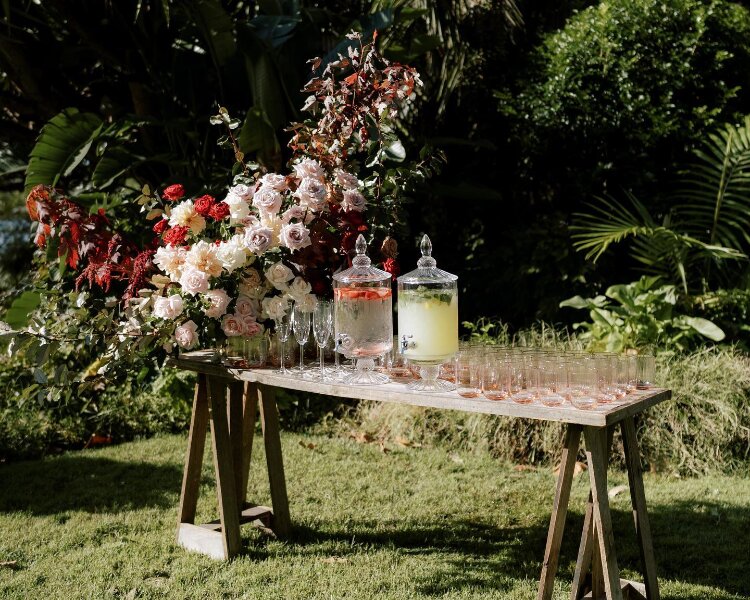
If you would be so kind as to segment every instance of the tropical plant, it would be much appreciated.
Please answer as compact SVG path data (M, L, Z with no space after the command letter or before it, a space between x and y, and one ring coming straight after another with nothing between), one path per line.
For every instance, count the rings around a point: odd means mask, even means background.
M645 276L636 282L610 286L604 294L592 298L572 297L560 303L560 307L568 307L588 311L591 320L574 324L573 328L583 330L578 335L578 340L587 344L590 349L597 351L619 352L626 349L652 346L676 350L687 350L707 340L718 342L725 338L724 332L712 322L704 318L688 316L679 312L679 296L675 285L660 285L659 278Z
M644 271L679 284L685 293L716 284L733 276L736 284L738 269L730 274L724 266L727 261L745 260L750 252L750 115L739 125L727 124L709 135L701 147L695 150L693 163L683 171L676 192L669 196L671 207L658 221L636 197L626 192L630 207L612 198L599 198L597 203L590 204L590 213L579 213L577 222L571 227L576 249L586 252L586 257L595 261L614 244L627 240L631 242L631 255Z

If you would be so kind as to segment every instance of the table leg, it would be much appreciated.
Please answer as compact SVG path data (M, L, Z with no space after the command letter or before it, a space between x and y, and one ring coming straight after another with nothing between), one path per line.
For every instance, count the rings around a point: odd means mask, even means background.
M256 383L249 383L245 382L243 393L243 410L242 427L243 431L242 438L242 481L241 488L243 492L241 502L243 505L247 498L247 491L251 461L255 429L257 417L258 397L258 387Z
M584 595L587 585L587 576L590 570L591 577L589 583L592 590L592 597L596 598L604 594L604 581L600 557L598 538L595 529L593 514L593 502L592 493L590 492L587 501L580 545L572 585L571 600L578 600ZM614 427L610 426L607 430L606 450L607 449L606 463L608 466L612 447L614 431Z
M194 523L199 491L202 464L209 418L207 395L207 383L205 375L200 374L196 383L184 470L178 520L178 539L179 537L179 524L186 523Z
M213 448L213 454L219 504L219 509L221 529L225 558L231 558L240 551L240 535L239 508L237 504L237 495L235 484L232 450L227 421L227 405L226 382L216 377L208 377L208 389L211 414L211 429Z
M260 399L261 422L264 440L273 511L274 532L280 537L288 537L291 527L280 437L280 428L274 388L265 385L258 387Z
M599 551L604 579L605 592L607 600L622 600L623 596L620 585L619 572L614 544L608 498L607 481L607 429L587 426L584 431L593 505L593 521L599 544Z
M552 596L555 575L557 570L560 550L569 501L572 482L582 429L579 425L572 424L568 426L561 461L552 513L550 523L541 577L537 596L538 600L550 600Z
M639 446L633 417L627 417L621 424L629 482L636 532L638 539L647 600L659 600L660 596L649 521L647 511L641 468Z
M234 381L229 384L229 396L227 410L235 486L238 507L242 507L246 495L243 486L243 436L244 432L243 419L243 397L244 387L242 382Z

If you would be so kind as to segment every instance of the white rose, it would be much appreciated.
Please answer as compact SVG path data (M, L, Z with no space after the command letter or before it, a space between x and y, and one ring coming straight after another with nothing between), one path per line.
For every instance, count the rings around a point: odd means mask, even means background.
M317 299L315 295L310 293L303 296L298 297L295 302L296 302L295 306L299 307L303 312L313 312L317 303Z
M287 313L289 306L287 300L281 296L275 296L273 297L266 298L262 300L263 313L264 317L277 321L283 318Z
M305 296L310 293L311 289L311 285L307 282L301 277L297 276L288 287L287 294L292 298L296 300Z
M247 296L240 295L235 302L235 313L243 317L248 316L257 317L258 309L258 305L257 301Z
M364 196L358 190L345 190L343 193L343 199L341 203L343 210L348 211L355 211L360 212L365 209L367 202Z
M269 173L260 178L260 182L262 187L270 188L280 192L286 191L288 189L287 178L283 175L273 173Z
M185 263L186 251L183 247L176 247L169 245L157 249L153 259L154 264L169 277L171 281L178 281Z
M197 326L191 319L176 328L174 334L176 343L181 347L185 349L190 349L197 345L198 341Z
M224 201L229 207L231 223L234 224L238 223L249 217L250 213L250 206L248 202L248 196L244 194L234 192L233 189L240 187L240 186L235 186L235 188L231 188L227 196ZM242 190L243 192L250 189L245 186L241 186ZM250 199L252 196L252 192L250 192Z
M356 189L359 187L360 183L356 176L341 169L337 169L334 174L336 183L340 186L345 190Z
M244 245L249 251L257 255L261 255L273 244L273 230L270 228L262 226L259 226L246 229L244 236Z
M229 241L220 243L216 252L216 255L222 266L228 273L232 273L236 269L243 267L245 265L247 257L241 236L236 235Z
M306 177L301 182L294 194L295 197L299 199L300 205L314 211L320 212L326 207L326 187L320 180L310 177Z
M308 158L304 158L294 165L293 168L297 177L301 179L308 177L314 178L320 180L324 179L325 171L318 161Z
M173 319L180 315L183 311L183 301L180 295L175 294L167 296L157 296L154 301L153 315L158 318L165 319Z
M207 292L209 288L209 278L206 273L193 267L187 267L183 272L180 278L179 282L183 290L192 296L194 296L199 293Z
M204 299L208 301L209 307L204 309L204 314L211 318L218 318L224 315L231 298L224 289L213 289L215 290L210 290L204 294Z
M253 204L261 213L274 214L278 213L282 205L283 197L281 193L271 187L261 186L255 194L253 198Z
M242 335L243 327L242 317L235 314L228 314L222 319L221 328L227 337L233 337Z
M283 262L279 261L268 268L265 272L266 278L273 287L284 292L287 287L287 283L294 278L294 275L290 268L283 264Z
M206 222L204 218L196 212L192 201L188 200L178 204L171 209L169 220L169 225L173 227L178 226L187 226L194 235L200 234L206 228Z
M201 240L192 246L186 255L185 262L187 267L191 267L203 272L212 277L216 277L220 275L222 271L222 264L217 255L217 245Z
M282 245L283 245L293 251L299 250L311 245L310 234L308 229L301 223L289 223L282 226L280 236Z

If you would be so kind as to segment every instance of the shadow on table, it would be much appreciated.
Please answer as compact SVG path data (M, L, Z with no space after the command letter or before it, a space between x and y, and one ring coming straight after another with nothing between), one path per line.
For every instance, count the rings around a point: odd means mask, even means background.
M36 515L54 514L68 510L96 512L129 510L145 507L175 507L179 496L182 475L180 466L115 460L96 456L87 452L70 454L39 461L20 462L0 467L0 512L26 511Z
M373 521L353 521L347 529L327 530L296 526L292 543L303 547L330 541L351 543L353 552L360 552L362 547L396 547L408 554L444 554L446 559L434 565L440 572L433 572L423 581L415 580L415 589L422 594L439 596L456 589L485 586L501 591L510 587L515 579L538 581L545 546L548 521L539 521L529 526L500 527L491 523L471 521L452 515L431 522L389 521L386 525ZM712 587L726 593L750 597L750 570L746 567L750 554L750 508L724 505L708 502L695 503L678 502L665 506L655 506L650 513L659 579ZM640 581L640 558L630 511L613 510L613 523L619 565L623 575ZM566 586L571 583L583 521L582 512L569 512L557 576ZM697 591L693 597L681 591L679 600L702 600L706 595ZM664 600L677 597L662 593Z

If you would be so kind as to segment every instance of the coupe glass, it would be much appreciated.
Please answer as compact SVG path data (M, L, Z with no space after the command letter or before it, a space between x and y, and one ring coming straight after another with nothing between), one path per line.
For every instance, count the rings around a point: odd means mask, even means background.
M283 374L287 374L287 370L285 364L285 345L289 338L290 332L290 318L288 312L275 321L276 333L280 348L280 369L276 372Z
M315 340L319 348L319 352L320 368L319 372L321 381L325 379L324 356L324 349L332 333L333 319L331 302L323 300L318 300L313 312L313 332Z
M310 312L306 311L299 305L295 304L292 313L292 330L297 341L300 346L300 361L298 373L302 374L304 370L304 345L308 342L311 325L311 316Z

